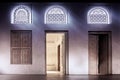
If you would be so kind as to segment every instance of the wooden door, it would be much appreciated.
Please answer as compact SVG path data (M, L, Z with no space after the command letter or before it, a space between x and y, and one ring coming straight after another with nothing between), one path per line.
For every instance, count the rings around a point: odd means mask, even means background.
M97 31L99 32L95 31L97 32L89 32L89 46L88 44L89 50L88 49L89 53L89 74L102 75L111 74L112 72L112 66L111 51L111 33L109 32L103 32Z
M89 34L89 73L92 74L97 74L98 72L98 66L97 68L98 64L98 59L97 61L98 57L97 59L98 55L97 57L98 53L98 36L97 35L93 35Z
M19 30L21 31L17 30L12 30L11 33L11 64L32 64L32 31L30 30Z

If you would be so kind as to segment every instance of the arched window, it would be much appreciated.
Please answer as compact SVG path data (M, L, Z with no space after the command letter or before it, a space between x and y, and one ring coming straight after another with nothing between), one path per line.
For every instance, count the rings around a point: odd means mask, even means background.
M87 16L87 20L88 24L110 24L110 16L107 10L101 7L97 7L90 9L88 12Z
M53 6L49 8L48 8L45 13L44 20L45 24L67 24L67 13L63 7L59 6Z
M15 7L12 12L11 17L11 23L16 24L27 24L31 23L31 11L27 6L21 5L16 7Z

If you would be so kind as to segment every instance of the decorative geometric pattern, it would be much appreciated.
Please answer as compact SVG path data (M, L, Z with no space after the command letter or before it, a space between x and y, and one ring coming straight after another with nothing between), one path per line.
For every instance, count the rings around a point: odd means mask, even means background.
M103 9L105 8L98 7L94 7L96 8L93 8L89 11L87 16L88 24L109 24L110 22L109 18L109 14L108 14L107 10Z
M66 24L67 22L67 15L65 11L60 7L56 6L55 6L51 8L46 11L45 18L45 23L50 24Z
M26 24L31 23L31 12L29 8L28 10L28 7L22 5L18 6L14 9L14 10L12 14L12 20L13 18L12 23L17 24Z

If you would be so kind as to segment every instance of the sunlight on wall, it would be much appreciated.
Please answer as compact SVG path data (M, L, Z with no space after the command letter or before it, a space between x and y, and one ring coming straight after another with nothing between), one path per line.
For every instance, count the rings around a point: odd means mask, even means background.
M0 73L4 73L9 67L8 66L8 62L7 58L4 57L6 56L0 55Z

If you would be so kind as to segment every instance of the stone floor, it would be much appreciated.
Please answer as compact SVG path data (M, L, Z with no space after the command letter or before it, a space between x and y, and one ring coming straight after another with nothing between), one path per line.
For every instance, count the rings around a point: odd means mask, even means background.
M64 76L58 75L0 75L0 80L120 80L120 75L115 75L107 76L109 75L103 76L92 76L82 75L84 76L80 75L68 75Z

